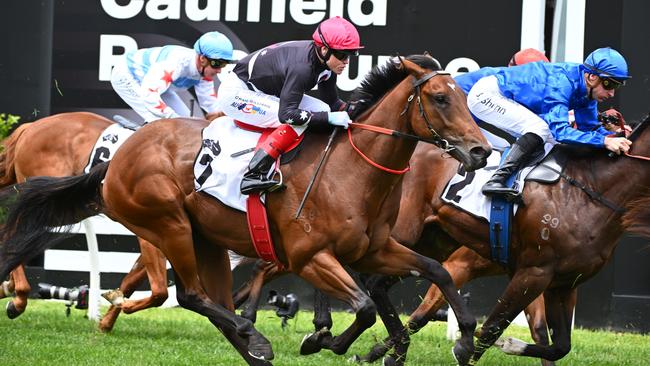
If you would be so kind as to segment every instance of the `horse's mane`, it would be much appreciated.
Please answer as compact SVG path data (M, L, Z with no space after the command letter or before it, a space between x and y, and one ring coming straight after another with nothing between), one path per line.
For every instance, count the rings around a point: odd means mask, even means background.
M351 107L349 109L350 117L354 119L379 101L387 92L393 88L409 74L395 57L383 65L377 65L367 74L359 86L352 92L349 103ZM438 61L427 54L422 55L411 55L405 58L421 67L430 70L441 70L441 66Z

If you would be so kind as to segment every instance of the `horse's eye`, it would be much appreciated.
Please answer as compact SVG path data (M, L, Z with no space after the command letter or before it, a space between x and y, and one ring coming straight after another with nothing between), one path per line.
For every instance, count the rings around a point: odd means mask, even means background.
M442 94L437 94L433 96L434 101L438 104L443 105L448 104L448 99L446 95Z

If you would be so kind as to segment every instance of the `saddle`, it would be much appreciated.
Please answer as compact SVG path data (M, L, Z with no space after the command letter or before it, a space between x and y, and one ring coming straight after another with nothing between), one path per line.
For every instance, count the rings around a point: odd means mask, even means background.
M568 156L565 149L561 149L554 147L549 153L528 175L525 179L525 181L533 181L541 183L552 184L558 181L568 159Z

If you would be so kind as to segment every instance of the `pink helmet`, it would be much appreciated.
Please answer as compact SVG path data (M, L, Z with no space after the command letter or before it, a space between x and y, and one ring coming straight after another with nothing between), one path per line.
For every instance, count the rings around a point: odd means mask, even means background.
M541 61L542 62L549 62L549 59L545 56L543 52L533 48L526 48L528 49L523 49L514 54L509 63L508 66L513 66L522 65L528 63Z
M322 21L313 33L312 38L318 46L324 46L332 50L357 50L363 48L360 44L360 38L358 32L353 24L346 20L338 16Z

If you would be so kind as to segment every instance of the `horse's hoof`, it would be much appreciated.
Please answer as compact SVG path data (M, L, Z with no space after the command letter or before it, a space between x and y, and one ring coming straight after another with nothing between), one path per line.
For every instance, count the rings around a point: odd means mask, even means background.
M249 346L249 350L248 352L250 356L256 359L264 361L268 361L273 360L274 354L272 349L271 344L259 344L257 345Z
M393 356L389 355L389 356L384 357L382 361L382 366L394 366L398 365L396 360L395 360Z
M249 338L248 347L248 351L249 355L256 359L265 361L269 361L273 359L274 355L271 344L267 339L260 334L255 335L251 335Z
M121 307L124 301L124 296L121 290L118 289L114 290L108 291L100 295L108 301L113 305L117 307Z
M362 361L361 357L359 355L355 354L349 358L348 361L350 363L361 363Z
M300 352L301 355L308 355L313 354L319 352L322 348L322 339L326 336L331 336L331 332L328 330L321 330L316 332L306 335L303 339L301 343Z
M465 366L469 365L469 362L471 355L461 344L457 342L452 349L452 354L459 366Z
M14 319L21 315L24 312L18 310L13 302L14 301L11 301L7 303L6 308L6 312L9 319Z

